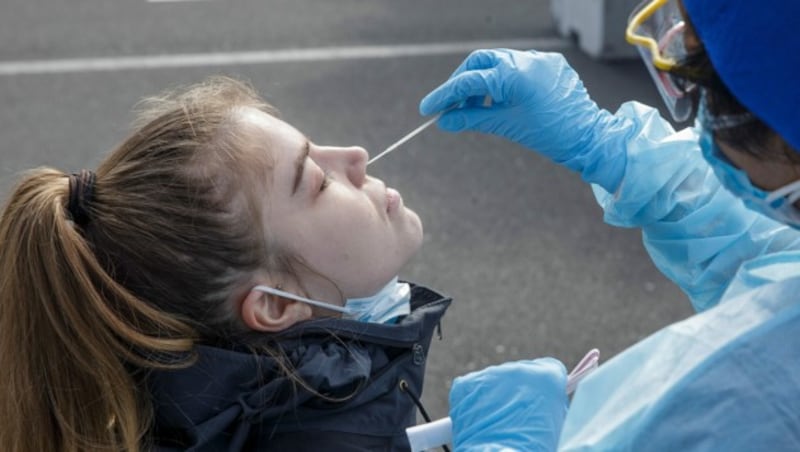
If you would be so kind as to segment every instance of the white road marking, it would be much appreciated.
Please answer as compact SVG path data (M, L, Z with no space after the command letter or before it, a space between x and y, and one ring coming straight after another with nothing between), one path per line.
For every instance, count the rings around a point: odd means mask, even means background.
M181 3L196 2L200 2L211 1L213 0L146 0L148 4L149 3Z
M330 47L295 49L283 49L256 51L153 55L91 58L36 60L0 61L0 76L76 73L189 67L247 65L293 62L308 62L342 60L390 58L443 55L465 53L482 48L498 48L535 49L545 51L562 50L570 46L569 41L558 38L537 38L535 39L523 39L396 45Z

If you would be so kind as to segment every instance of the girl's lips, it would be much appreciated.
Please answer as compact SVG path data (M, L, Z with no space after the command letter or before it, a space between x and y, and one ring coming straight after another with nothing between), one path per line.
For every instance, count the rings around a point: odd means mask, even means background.
M387 187L386 192L386 209L387 213L391 213L397 210L400 205L402 201L401 195L395 189Z

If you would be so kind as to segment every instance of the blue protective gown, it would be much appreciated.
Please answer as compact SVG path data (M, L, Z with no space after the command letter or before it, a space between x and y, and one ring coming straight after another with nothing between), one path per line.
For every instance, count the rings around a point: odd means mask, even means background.
M559 450L667 451L694 450L735 451L800 450L800 252L800 232L749 210L721 186L699 150L697 131L690 128L677 132L651 108L633 102L623 105L617 114L636 120L639 131L628 144L625 176L616 194L594 186L596 198L605 211L605 221L613 225L642 228L644 245L658 268L687 294L699 314L659 331L605 363L579 386L569 409L559 444Z

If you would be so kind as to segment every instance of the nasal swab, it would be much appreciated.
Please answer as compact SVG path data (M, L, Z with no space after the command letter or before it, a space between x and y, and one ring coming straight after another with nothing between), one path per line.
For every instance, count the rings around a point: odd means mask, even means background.
M407 134L380 153L368 161L367 164L368 165L376 161L385 155L393 151L406 142L427 128L438 120L445 111L442 111L412 131Z
M452 422L450 417L446 417L432 422L411 427L406 429L407 437L408 437L412 452L420 452L429 449L438 447L452 442ZM598 367L599 357L599 351L596 349L591 349L569 374L567 378L566 392L568 395L573 392L581 380Z
M593 371L598 367L599 357L599 350L595 349L591 349L573 369L568 376L566 390L567 394L571 394L583 378Z

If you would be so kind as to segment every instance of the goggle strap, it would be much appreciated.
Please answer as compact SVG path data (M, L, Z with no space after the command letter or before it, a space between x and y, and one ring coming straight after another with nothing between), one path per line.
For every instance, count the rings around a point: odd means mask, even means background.
M753 114L748 112L730 115L712 116L707 112L707 108L705 108L706 112L701 120L702 126L707 129L715 131L737 127L752 121L756 120L756 118ZM701 103L705 103L705 95L701 102Z

